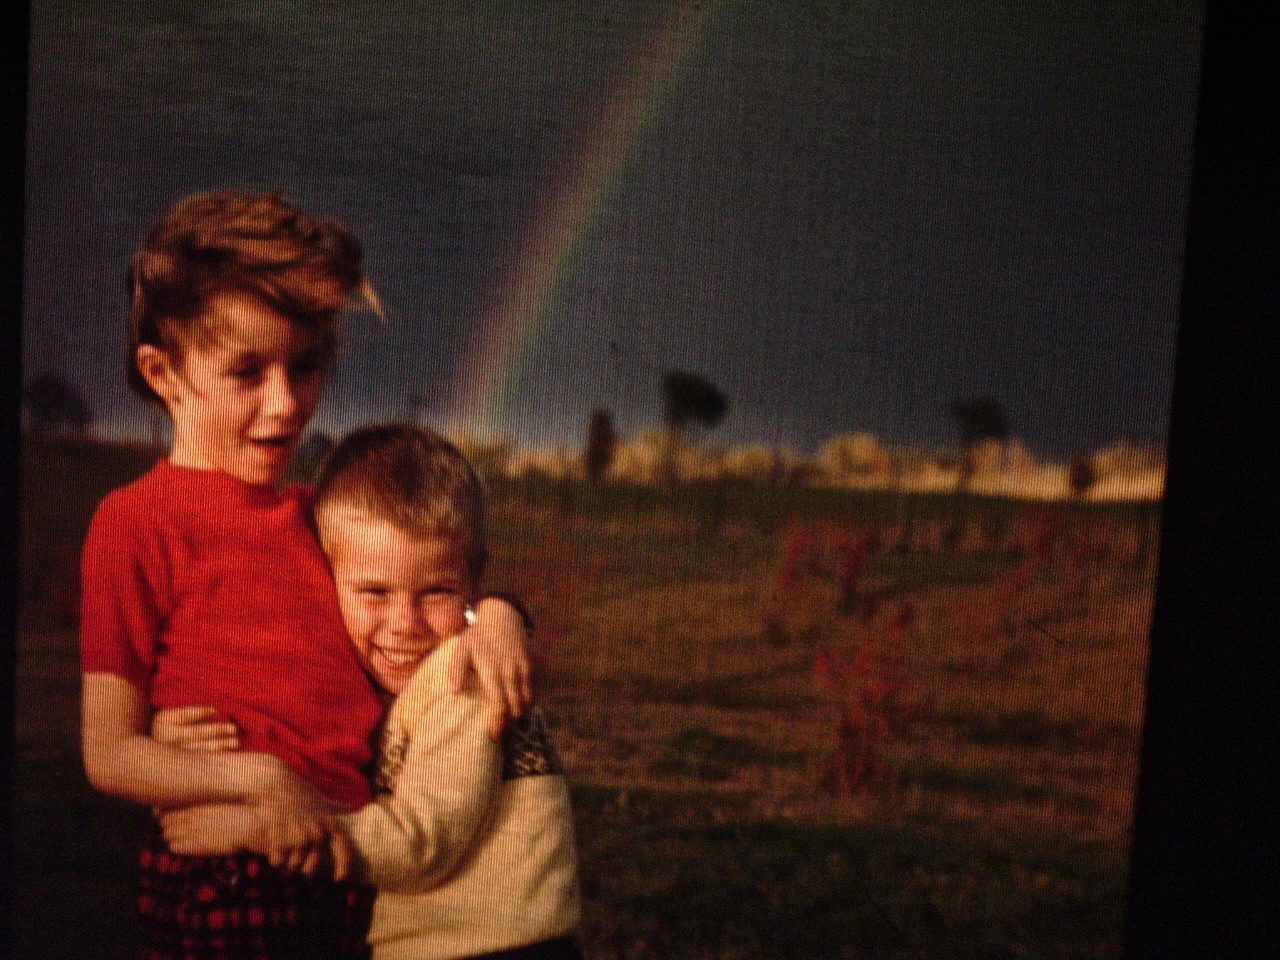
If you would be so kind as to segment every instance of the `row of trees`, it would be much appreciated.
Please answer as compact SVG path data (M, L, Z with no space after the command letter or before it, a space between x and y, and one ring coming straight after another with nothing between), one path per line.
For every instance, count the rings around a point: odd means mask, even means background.
M656 474L664 482L721 475L774 483L820 480L848 485L880 485L906 473L936 471L940 482L971 490L978 478L1011 468L1026 472L1037 468L1032 457L1015 441L1010 441L1008 419L1002 404L990 395L955 401L949 409L958 429L960 455L930 454L923 463L919 454L890 450L873 435L864 432L836 437L822 449L815 464L788 450L756 444L717 454L713 449L698 453L692 443L692 429L713 430L729 411L728 397L713 383L699 374L668 369L661 382L666 431L649 431L627 448L630 461L622 470L618 460L621 442L609 411L597 408L590 416L580 472L591 482L619 474L631 478ZM78 388L55 373L43 373L26 382L22 396L27 428L34 433L63 432L83 434L93 422L93 412ZM1078 456L1066 468L1064 482L1074 495L1085 496L1100 480L1123 470L1131 474L1162 469L1148 452L1122 446ZM482 471L491 475L508 472L510 450L490 444L469 443L470 452ZM299 452L296 472L307 476L331 446L333 439L315 433ZM532 470L555 475L579 472L561 456L533 464Z
M721 390L701 375L669 369L662 379L665 419L673 443L686 439L690 425L698 424L707 429L715 428L728 410L728 400ZM949 408L959 431L961 454L957 465L962 489L968 487L979 468L980 450L1003 449L1009 438L1008 419L1002 404L989 395L955 401ZM878 477L893 469L889 452L870 434L858 433L824 449L822 460L827 473L856 479ZM584 458L587 479L596 480L606 475L614 461L618 439L609 411L597 408L590 416ZM1074 493L1083 494L1098 478L1087 457L1081 457L1071 466L1070 485ZM787 472L787 464L773 464L776 471Z
M1041 460L1016 438L1004 443L990 439L975 446L968 459L950 451L925 448L892 448L866 432L834 436L811 458L789 448L752 444L727 449L712 443L695 443L666 427L646 429L625 440L614 438L607 469L601 470L602 457L589 470L585 451L570 448L514 450L504 441L462 436L458 440L475 462L484 464L488 476L514 478L537 476L552 480L597 479L639 484L682 482L716 483L735 480L772 485L810 485L939 493L963 490L990 495L1053 500L1072 495L1124 500L1158 499L1163 488L1163 458L1159 450L1120 442L1078 458L1089 470L1089 484L1080 483L1078 466ZM593 432L597 440L602 432L598 427Z

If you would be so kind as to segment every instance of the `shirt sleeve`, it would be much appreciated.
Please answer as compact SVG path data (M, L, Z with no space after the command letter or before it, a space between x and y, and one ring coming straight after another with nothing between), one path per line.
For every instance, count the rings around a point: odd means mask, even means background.
M422 893L442 883L458 866L484 826L501 774L500 747L488 738L486 706L474 681L464 692L455 694L449 689L442 657L434 656L421 668L428 671L425 702L420 710L404 718L409 738L393 792L379 796L373 803L341 818L358 852L357 874L380 889L400 893Z
M115 674L145 692L149 687L155 663L157 640L165 616L167 573L154 535L108 496L94 516L81 555L81 660L84 673L103 672Z

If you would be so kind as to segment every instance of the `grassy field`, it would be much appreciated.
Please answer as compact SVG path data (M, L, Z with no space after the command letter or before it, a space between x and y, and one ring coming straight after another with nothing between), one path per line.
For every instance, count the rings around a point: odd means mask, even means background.
M1005 501L753 487L639 489L506 483L493 490L491 585L515 588L533 606L552 668L545 692L574 791L586 902L585 941L593 958L1117 958L1154 573L1158 507L1028 507ZM146 813L92 793L79 767L75 603L75 558L93 506L105 491L142 472L155 456L147 451L44 440L24 446L15 817L17 868L16 956L130 957L134 857Z

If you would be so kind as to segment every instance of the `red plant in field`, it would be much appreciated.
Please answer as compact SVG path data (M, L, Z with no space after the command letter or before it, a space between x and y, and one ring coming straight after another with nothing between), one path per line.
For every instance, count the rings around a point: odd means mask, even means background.
M775 596L782 598L795 593L801 585L802 576L813 564L816 558L818 543L816 529L794 520L787 526L782 539L782 545L773 583Z
M871 559L885 544L901 541L902 527L893 528L886 534L872 525L842 526L826 520L808 525L794 519L782 533L777 561L761 615L763 641L773 646L784 646L797 636L814 636L839 618L856 614L862 625L869 625L879 612L884 596L866 589L864 575ZM805 607L810 621L802 628L796 626L791 612ZM833 601L827 592L832 586L834 590Z
M905 550L909 545L904 524L900 523L878 529L878 544L881 550L891 552L899 552Z
M991 669L996 666L1003 651L1002 639L1006 638L1019 616L1022 598L1045 564L1045 554L1031 556L1011 569L984 592L976 591L954 608L951 618L953 634L970 650L965 663L970 667Z
M1061 531L1062 519L1058 513L1043 507L1027 507L1022 511L1009 533L1008 539L1005 545L1007 550L1021 554L1025 557L1044 557L1050 553Z
M820 546L817 528L792 519L782 534L777 563L763 604L761 636L765 643L777 647L786 646L793 638L794 631L788 621L787 613L795 608L810 592L812 585L811 575L817 566Z
M837 590L837 609L843 613L851 612L859 599L859 586L869 555L875 548L874 534L869 535L854 531L840 530L832 537L835 566L835 579Z
M865 629L856 654L825 649L816 656L813 671L816 681L833 697L836 708L837 751L826 784L835 792L851 796L868 786L884 769L883 751L888 739L898 731L911 712L906 657L908 643L915 616L915 606L909 600L899 603L878 630Z

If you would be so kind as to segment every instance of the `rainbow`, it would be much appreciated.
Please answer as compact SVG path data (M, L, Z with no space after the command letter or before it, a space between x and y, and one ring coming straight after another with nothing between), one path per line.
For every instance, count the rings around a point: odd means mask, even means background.
M673 7L649 40L625 62L617 87L587 131L550 192L539 201L520 236L518 253L511 268L489 292L473 332L465 344L452 381L454 389L437 423L448 431L492 435L512 406L516 387L540 337L555 315L560 291L571 275L606 198L620 179L635 141L686 72L710 17L713 0L684 0Z

